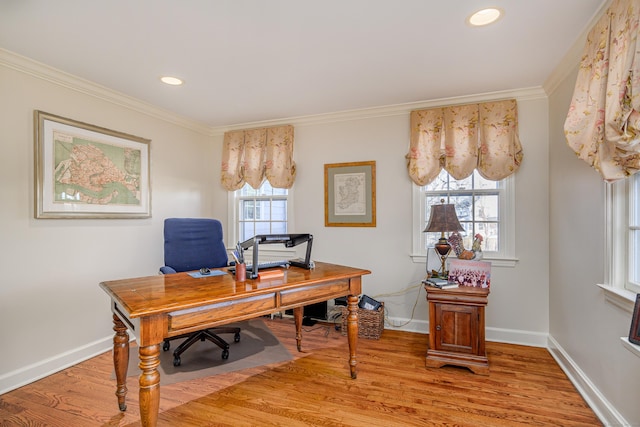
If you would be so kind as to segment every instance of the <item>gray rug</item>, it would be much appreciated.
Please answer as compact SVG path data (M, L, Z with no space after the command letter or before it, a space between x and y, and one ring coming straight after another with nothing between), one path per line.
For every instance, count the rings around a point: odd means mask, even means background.
M261 319L253 319L227 326L241 326L241 340L237 343L233 342L233 334L225 334L219 335L230 344L229 359L223 360L221 356L222 350L216 345L208 340L196 342L181 355L181 366L173 367L173 351L183 341L179 339L171 341L171 348L167 351L160 350L160 365L158 369L160 373L160 384L165 385L244 369L293 359L289 352L271 332ZM138 365L139 361L137 347L131 347L128 370L128 376L137 376L141 373Z

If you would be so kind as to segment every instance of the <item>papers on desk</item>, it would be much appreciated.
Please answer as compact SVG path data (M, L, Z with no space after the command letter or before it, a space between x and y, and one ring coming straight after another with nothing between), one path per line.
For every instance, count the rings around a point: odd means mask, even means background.
M198 271L188 273L191 277L196 278L202 278L214 276L218 276L227 274L227 272L223 270L209 270L211 271L207 274L203 274Z

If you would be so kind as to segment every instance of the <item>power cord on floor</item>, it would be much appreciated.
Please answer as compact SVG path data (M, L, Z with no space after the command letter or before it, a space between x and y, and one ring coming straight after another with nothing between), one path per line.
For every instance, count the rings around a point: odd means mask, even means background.
M410 319L404 323L398 324L393 324L390 320L388 316L388 303L383 310L385 310L384 317L385 324L395 328L399 328L405 326L413 321L415 312L419 299L422 287L422 284L418 284L416 285L411 285L399 291L391 293L374 295L373 299L380 299L386 297L390 297L403 295L417 288L418 292L417 292L415 301L412 308L411 315Z

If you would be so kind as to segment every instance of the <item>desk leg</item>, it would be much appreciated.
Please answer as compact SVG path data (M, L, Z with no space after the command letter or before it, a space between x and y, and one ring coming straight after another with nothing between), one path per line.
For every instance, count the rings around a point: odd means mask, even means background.
M297 307L293 309L294 317L294 321L296 329L296 336L297 348L298 352L301 352L302 334L303 309L303 307Z
M140 360L139 365L141 372L139 379L139 401L141 421L142 426L147 427L152 427L156 426L158 417L160 396L160 375L157 369L160 363L159 358L160 344L156 344L139 348L139 356Z
M348 298L347 335L348 333L349 354L350 352L349 361L350 371L352 379L357 378L356 365L356 353L358 337L358 316L357 312L358 308L358 297L354 295L349 295Z
M113 314L113 321L114 324L113 329L115 333L113 340L113 354L114 368L116 376L117 386L116 394L120 411L126 411L126 405L125 400L127 392L126 381L129 357L129 336L127 332L127 328L117 315Z

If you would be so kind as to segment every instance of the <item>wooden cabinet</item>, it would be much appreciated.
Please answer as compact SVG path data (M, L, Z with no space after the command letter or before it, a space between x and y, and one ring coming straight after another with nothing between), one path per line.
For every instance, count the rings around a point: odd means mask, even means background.
M485 348L485 310L488 300L489 289L469 287L462 287L447 289L441 289L425 286L427 293L427 299L429 306L429 346L426 357L426 366L436 368L449 364L466 367L477 374L488 375L489 371L489 366Z

